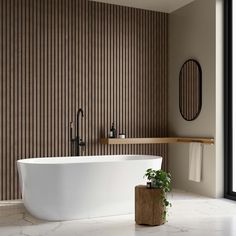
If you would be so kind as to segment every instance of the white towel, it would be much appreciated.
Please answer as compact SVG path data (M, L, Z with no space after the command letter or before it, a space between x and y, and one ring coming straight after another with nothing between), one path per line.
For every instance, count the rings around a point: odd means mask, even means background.
M203 148L203 144L199 143L190 143L189 152L189 180L197 182L199 182L201 181L202 169L202 164Z

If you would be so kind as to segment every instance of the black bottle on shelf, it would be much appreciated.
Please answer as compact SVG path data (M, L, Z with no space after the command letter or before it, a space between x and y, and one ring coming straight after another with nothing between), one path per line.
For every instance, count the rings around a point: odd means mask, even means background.
M109 137L112 138L116 138L117 133L116 130L114 126L114 121L112 124L112 128L111 126Z

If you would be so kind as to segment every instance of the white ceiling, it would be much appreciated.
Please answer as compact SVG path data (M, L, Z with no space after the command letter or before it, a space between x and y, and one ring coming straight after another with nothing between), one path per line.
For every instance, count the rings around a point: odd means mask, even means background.
M102 2L106 3L111 4L126 6L138 8L150 10L163 12L170 13L194 1L195 0L90 0L93 1Z

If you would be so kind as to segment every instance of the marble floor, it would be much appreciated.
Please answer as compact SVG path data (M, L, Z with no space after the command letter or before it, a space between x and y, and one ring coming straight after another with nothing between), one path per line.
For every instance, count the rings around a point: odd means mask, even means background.
M180 191L174 191L169 197L173 205L169 212L168 221L166 224L158 227L140 226L135 224L134 219L134 215L129 215L101 218L60 222L48 222L36 219L27 213L23 206L22 202L18 201L4 201L0 202L0 236L86 236L136 236L153 235L164 236L168 235L179 236L232 236L236 236L236 202L224 199L213 199L192 194Z

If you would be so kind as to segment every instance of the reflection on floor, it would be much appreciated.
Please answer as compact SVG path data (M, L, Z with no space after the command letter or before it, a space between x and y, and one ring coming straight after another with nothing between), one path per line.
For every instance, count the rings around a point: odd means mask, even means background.
M28 214L20 201L8 201L0 202L0 236L15 236L19 235L28 236L136 236L153 235L164 236L169 235L180 236L184 235L189 236L236 236L236 202L224 199L213 199L175 190L169 197L173 205L169 212L168 223L158 227L137 226L134 221L134 215L117 216L111 217L91 219L73 221L55 222L48 222L36 219Z

